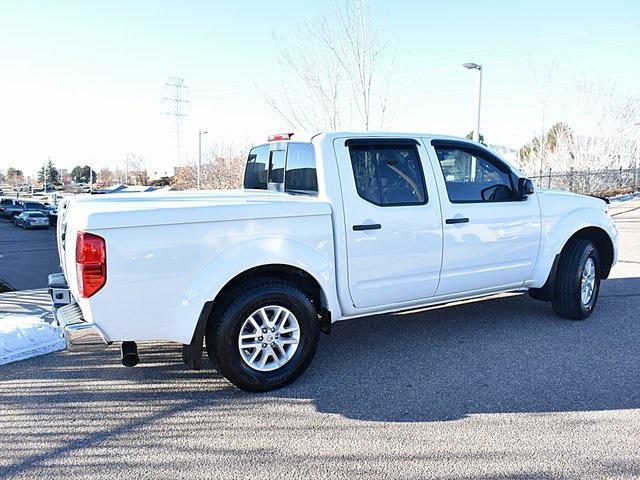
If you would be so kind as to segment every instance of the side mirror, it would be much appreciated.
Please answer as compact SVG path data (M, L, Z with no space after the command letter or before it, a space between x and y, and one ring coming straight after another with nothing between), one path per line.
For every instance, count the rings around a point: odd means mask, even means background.
M526 178L518 178L518 194L521 199L523 199L530 195L534 193L534 188L533 183L530 179Z

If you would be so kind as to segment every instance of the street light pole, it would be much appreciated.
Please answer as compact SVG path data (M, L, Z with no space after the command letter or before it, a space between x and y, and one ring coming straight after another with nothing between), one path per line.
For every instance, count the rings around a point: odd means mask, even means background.
M47 163L45 162L43 170L43 191L46 196L47 186ZM48 161L50 161L50 157L48 157Z
M477 105L477 117L476 128L473 134L473 140L480 142L480 130L481 108L482 85L483 67L481 64L471 63L466 63L462 65L468 69L474 69L479 71L478 80Z
M637 188L638 184L638 160L640 156L640 136L636 141L636 150L634 158L633 184L633 187L634 193ZM633 125L637 127L640 126L640 122L638 122Z
M201 190L201 153L202 139L202 135L209 133L206 131L199 131L198 147L199 151L198 152L198 156L197 177L197 190Z

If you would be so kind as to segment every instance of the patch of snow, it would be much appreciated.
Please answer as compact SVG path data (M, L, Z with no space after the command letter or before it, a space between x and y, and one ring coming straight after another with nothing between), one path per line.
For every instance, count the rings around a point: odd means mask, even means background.
M617 202L615 203L629 201L637 199L640 199L640 192L633 192L635 193L624 194L611 197L608 199L612 202Z
M65 349L65 342L59 333L59 329L53 326L40 317L33 315L20 315L0 314L0 365L21 360Z

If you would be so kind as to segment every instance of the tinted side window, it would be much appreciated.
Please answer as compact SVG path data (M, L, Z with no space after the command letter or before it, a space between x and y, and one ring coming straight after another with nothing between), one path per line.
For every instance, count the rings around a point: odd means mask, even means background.
M500 164L489 156L475 150L444 146L435 146L436 151L442 170L445 179L448 196L451 202L480 202L517 200L511 176L506 166Z
M267 184L269 161L269 145L264 145L262 146L254 147L250 152L248 157L243 184L244 188L255 189L267 189Z
M278 183L283 183L284 181L285 154L285 150L275 150L271 151L270 158L269 182Z
M318 191L314 149L313 144L299 143L291 143L288 145L286 166L285 185L285 190L290 191L296 191L308 193L314 193Z
M417 149L414 145L354 145L349 147L350 155L357 191L360 196L371 203L384 206L413 205L423 204L427 202L427 194Z

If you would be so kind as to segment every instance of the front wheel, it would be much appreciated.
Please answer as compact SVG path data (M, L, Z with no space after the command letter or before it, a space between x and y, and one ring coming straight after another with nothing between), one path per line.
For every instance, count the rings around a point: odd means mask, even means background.
M598 298L601 276L601 268L598 250L592 242L580 239L574 239L567 244L560 259L555 285L555 289L552 305L556 314L564 318L579 320L587 318L595 308Z
M258 392L276 389L291 383L304 372L314 357L319 337L319 322L315 307L308 295L291 284L272 280L267 280L257 283L232 299L219 319L213 319L207 324L206 337L207 351L223 376L242 390Z

